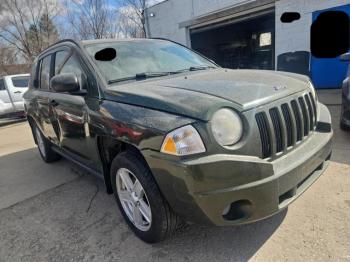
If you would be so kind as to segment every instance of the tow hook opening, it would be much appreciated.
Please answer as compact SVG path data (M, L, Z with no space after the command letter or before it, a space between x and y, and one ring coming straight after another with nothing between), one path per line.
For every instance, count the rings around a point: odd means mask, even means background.
M238 200L228 205L223 211L223 215L222 215L225 220L231 220L229 221L245 219L251 216L253 209L253 204L248 200Z

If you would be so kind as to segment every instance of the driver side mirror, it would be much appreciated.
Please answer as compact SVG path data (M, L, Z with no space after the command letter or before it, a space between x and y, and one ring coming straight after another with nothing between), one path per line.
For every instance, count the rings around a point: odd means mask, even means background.
M50 83L50 88L57 92L63 93L64 92L72 93L80 90L80 85L78 79L76 75L72 73L64 73L55 76L51 78Z
M346 53L340 56L340 60L343 61L350 61L350 52L349 52L347 53Z

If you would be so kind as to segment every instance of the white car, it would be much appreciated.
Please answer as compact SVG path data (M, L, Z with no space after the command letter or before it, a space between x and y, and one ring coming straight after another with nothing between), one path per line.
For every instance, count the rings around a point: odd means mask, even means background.
M28 89L28 85L30 74L20 74L18 75L11 75L0 77L0 117L15 115L24 112L24 108L23 95Z

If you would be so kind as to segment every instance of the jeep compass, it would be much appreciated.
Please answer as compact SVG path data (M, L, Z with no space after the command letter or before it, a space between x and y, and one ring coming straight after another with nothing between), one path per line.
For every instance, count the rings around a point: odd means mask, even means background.
M161 241L177 229L182 221L221 226L230 226L253 222L270 216L285 208L308 188L324 171L330 158L332 132L330 114L327 108L319 102L313 86L308 78L301 75L272 71L224 69L197 53L177 43L160 39L135 39L131 40L92 40L79 42L64 40L53 45L38 56L33 65L29 89L24 95L26 112L40 155L45 162L53 162L63 156L103 179L108 193L114 194L119 209L132 231L141 239L150 243Z

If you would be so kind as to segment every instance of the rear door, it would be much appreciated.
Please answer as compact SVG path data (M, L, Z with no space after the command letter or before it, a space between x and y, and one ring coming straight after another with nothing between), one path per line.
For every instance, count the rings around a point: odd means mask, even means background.
M7 77L7 82L6 82L8 89L9 93L14 104L15 109L18 110L23 110L23 95L28 89L29 76L27 75L19 75L15 76Z
M8 79L8 86L12 95L13 99L14 102L21 101L22 101L23 97L23 93L27 91L28 90L29 76L30 75L20 75L16 76L13 76L9 78Z

